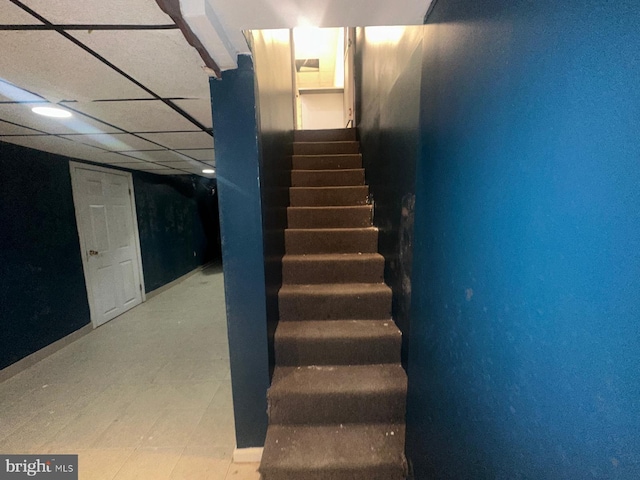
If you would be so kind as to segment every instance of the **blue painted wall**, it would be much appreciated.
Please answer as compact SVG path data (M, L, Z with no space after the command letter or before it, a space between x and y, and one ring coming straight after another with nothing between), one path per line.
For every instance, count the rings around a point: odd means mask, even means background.
M584 0L522 2L502 0L439 0L425 26L421 124L423 148L417 171L412 325L409 354L408 451L418 479L640 479L640 139L640 18L637 1L607 2Z
M267 410L266 391L269 386L269 373L265 281L259 162L260 158L254 84L254 68L250 56L238 56L238 69L223 72L221 81L211 79L212 112L213 116L223 260L231 371L237 446L241 448L258 447L264 445L267 423Z
M218 236L219 230L217 208L217 197L211 193L216 187L216 180L193 176L162 176L133 171L134 189L146 292L150 292L192 271L199 266L212 261L219 261L221 257Z
M0 370L9 365L90 323L90 316L75 218L68 161L62 157L0 142Z
M385 258L385 281L393 290L392 310L394 319L403 334L402 362L406 366L410 333L411 276L413 244L415 166L419 151L419 119L422 61L422 42L424 26L395 28L397 35L392 41L381 42L375 32L381 31L378 27L357 29L355 65L356 80L358 132L366 175L374 205L374 223L379 229L379 251ZM373 35L366 34L373 31Z

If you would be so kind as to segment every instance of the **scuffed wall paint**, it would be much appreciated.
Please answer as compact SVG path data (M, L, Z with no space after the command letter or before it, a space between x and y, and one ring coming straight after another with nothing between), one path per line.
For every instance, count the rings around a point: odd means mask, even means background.
M86 291L73 203L68 158L0 142L0 175L2 185L0 195L0 370L90 323L90 314Z
M411 277L413 242L415 167L419 149L419 114L423 27L395 27L391 29L371 27L357 29L355 62L358 129L366 174L374 207L374 223L379 229L379 251L385 258L385 280L393 291L393 316L403 334L403 363L406 368L410 331Z
M212 107L216 150L217 175L227 318L237 448L261 447L264 443L267 425L267 409L266 392L269 386L269 367L264 249L260 182L260 159L253 63L251 57L242 55L238 59L239 69L224 72L221 81L211 80Z
M640 129L640 21L636 1L605 2L586 0L515 2L507 0L439 0L425 29L421 101L421 138L423 148L417 168L411 334L407 415L407 452L415 467L415 479L637 480L640 476L640 311L637 300L640 289L640 144L637 133Z

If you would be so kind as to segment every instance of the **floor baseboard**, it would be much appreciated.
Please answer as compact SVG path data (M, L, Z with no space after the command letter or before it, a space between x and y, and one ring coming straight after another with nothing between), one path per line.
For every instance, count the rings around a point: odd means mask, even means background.
M0 371L0 383L14 376L30 367L92 331L93 331L93 326L91 322L72 333L50 344L1 370Z
M233 454L233 463L259 463L261 460L263 452L263 447L255 447L253 448L235 448Z

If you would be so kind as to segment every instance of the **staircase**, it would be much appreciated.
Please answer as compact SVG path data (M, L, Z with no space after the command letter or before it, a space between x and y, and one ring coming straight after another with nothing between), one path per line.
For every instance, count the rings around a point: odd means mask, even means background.
M286 254L283 259L283 285L279 292L280 321L275 334L276 368L268 394L269 424L260 471L264 480L400 480L406 478L406 462L404 457L406 376L400 364L401 335L391 318L391 289L383 283L384 258L377 253L377 229L372 226L372 207L368 202L368 188L365 183L359 146L353 129L296 131L292 165L288 227L285 232Z

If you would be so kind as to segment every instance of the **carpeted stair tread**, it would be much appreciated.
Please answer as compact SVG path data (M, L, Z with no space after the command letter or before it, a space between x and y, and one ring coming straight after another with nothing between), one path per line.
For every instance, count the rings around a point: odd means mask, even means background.
M372 205L360 205L356 206L332 206L298 207L287 207L288 228L364 228L372 225L372 219L373 209Z
M354 169L334 169L312 170L292 170L291 175L291 184L293 187L324 186L341 186L364 185L365 181L364 169L358 168Z
M342 253L375 253L378 249L378 229L374 226L364 228L328 228L324 229L314 228L306 228L298 229L288 228L285 232L285 249L288 254Z
M362 169L362 156L358 153L353 154L337 154L315 155L293 155L292 160L292 170L305 170L350 169Z
M376 253L320 253L301 255L286 254L282 259L282 267L283 283L294 284L341 283L382 283L385 263L384 257Z
M368 201L369 190L368 186L342 186L320 187L290 187L289 191L290 203L291 207L306 206L341 206L366 205Z
M358 141L330 141L326 142L293 142L293 155L316 155L339 154L352 154L359 153L360 146Z
M280 424L368 423L373 422L402 422L405 415L405 401L407 386L407 377L400 364L382 364L380 365L319 365L290 367L276 366L271 386L268 392L268 410L270 422Z
M260 470L264 480L401 480L405 478L407 469L404 454L405 427L401 424L337 424L319 426L271 425L268 431Z
M294 130L294 141L299 142L311 142L334 141L356 141L356 128L341 128L339 129L307 130Z
M376 391L404 391L407 385L406 374L400 364L381 364L379 365L317 365L290 367L277 366L274 371L270 395L276 395L291 392L306 394L322 394L335 395L357 393L366 393Z
M391 290L386 284L321 284L305 285L283 284L278 294L280 317L280 321L321 320L354 319L385 319L391 317Z
M319 365L350 365L396 363L400 363L401 333L392 319L385 320L331 320L295 322L280 322L275 333L275 348L276 364L282 366Z
M283 322L279 324L275 334L276 363L283 366L310 365L343 365L376 364L400 362L401 334L394 322L390 320L331 320L296 322Z

